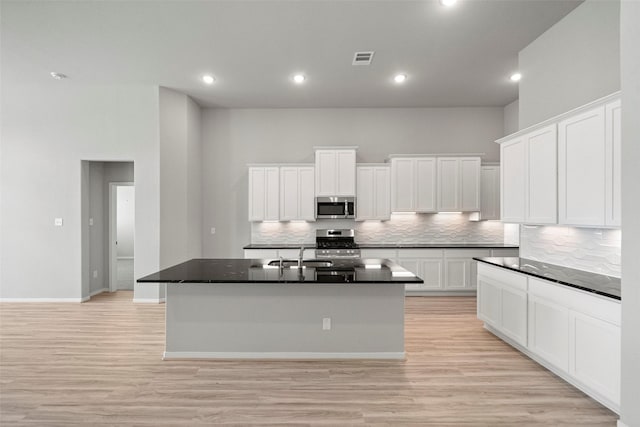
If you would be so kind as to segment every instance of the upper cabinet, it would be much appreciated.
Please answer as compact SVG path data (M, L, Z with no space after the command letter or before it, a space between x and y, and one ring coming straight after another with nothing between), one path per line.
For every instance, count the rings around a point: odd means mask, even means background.
M355 148L326 149L315 149L315 197L348 196L352 197L356 195L356 152Z
M356 220L389 220L391 211L390 206L390 169L388 165L369 165L367 166L358 166L356 175L357 181L356 216Z
M276 166L255 166L249 167L248 177L249 183L249 190L248 213L249 221L256 221L279 220L279 168Z
M472 211L480 211L480 177L481 163L479 157L439 157L437 160L437 209L439 212Z
M280 171L280 220L284 221L293 220L298 220L315 221L314 192L314 179L315 175L313 166L281 166Z
M436 158L405 157L395 157L391 159L391 208L392 212L437 212L436 197L436 188L437 172Z
M621 136L620 131L620 118L621 108L619 99L574 115L560 122L558 128L559 223L568 225L606 227L620 226L620 192L621 188L620 153Z
M502 221L507 222L545 224L553 224L557 222L556 192L557 186L556 145L556 128L555 124L525 134L501 144Z
M500 220L500 166L496 165L489 166L481 166L481 187L480 192L481 194L480 219L485 220Z
M621 141L620 126L620 102L617 95L612 95L498 141L501 145L501 198L502 220L506 222L537 224L557 224L592 227L620 227L620 145Z

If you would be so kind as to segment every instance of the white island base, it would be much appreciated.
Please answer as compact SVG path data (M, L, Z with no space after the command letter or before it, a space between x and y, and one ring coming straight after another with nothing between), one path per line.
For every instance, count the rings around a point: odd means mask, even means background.
M179 283L168 283L166 298L166 346L163 359L292 359L307 360L330 359L404 359L404 283Z

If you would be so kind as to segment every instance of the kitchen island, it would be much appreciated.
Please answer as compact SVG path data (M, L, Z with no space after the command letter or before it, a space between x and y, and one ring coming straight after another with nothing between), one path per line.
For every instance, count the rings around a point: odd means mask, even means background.
M296 262L279 264L279 260L251 259L194 259L139 279L141 283L166 283L166 316L165 359L203 358L220 359L404 359L404 284L421 283L421 279L387 259L337 259L322 263L306 260L306 265L299 269Z

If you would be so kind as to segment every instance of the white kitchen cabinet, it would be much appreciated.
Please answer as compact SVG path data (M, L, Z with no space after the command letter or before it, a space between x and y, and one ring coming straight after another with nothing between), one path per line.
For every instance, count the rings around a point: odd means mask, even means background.
M614 411L618 411L620 402L620 335L621 313L619 301L497 267L480 263L478 273L478 317L491 327L495 334L506 336L511 344L552 370L569 382Z
M481 166L479 157L441 157L437 159L437 212L480 211L480 170Z
M503 142L500 144L501 156L501 218L503 222L514 223L521 223L525 222L526 207L525 195L526 181L526 143L524 137L519 137L515 139Z
M356 210L356 220L386 220L390 219L390 169L388 165L373 165L369 166L358 166L356 176L357 185L356 200L357 205Z
M481 166L481 172L480 179L481 185L480 192L481 196L480 209L480 219L485 220L500 220L500 167L496 165L497 166Z
M279 259L279 257L283 257L285 259L297 259L299 255L299 249L279 249L244 249L244 259L267 259L272 260ZM304 250L303 259L311 259L315 258L315 249L311 248L308 248Z
M391 158L391 208L392 212L436 212L436 158Z
M554 124L533 131L501 144L501 170L502 218L503 222L542 224L557 224L557 178L556 153L557 147L556 126Z
M478 295L477 299L478 309L478 317L523 346L527 346L527 279L523 275L512 273L481 263L478 267Z
M605 225L610 226L621 226L621 102L618 100L605 105L605 149L606 153L605 162L605 171L606 175L605 180Z
M249 188L248 213L249 221L275 221L279 220L279 168L276 166L250 166L248 172Z
M278 259L278 249L244 249L244 259Z
M315 221L314 198L314 166L282 166L280 169L280 220L284 221L293 220L298 220Z
M396 262L414 274L423 279L424 283L420 284L406 284L404 289L412 291L437 290L442 290L444 282L443 279L443 251L438 249L399 249Z
M591 226L605 225L605 195L606 172L605 162L606 152L605 123L605 106L600 106L573 116L561 121L558 126L559 217L559 224Z
M598 391L605 397L614 402L620 402L621 334L620 326L615 324L581 312L571 311L569 318L569 338L570 342L569 349L569 373L586 385Z
M339 149L315 149L315 197L347 196L352 197L356 195L356 150L353 148L343 148Z
M554 124L534 131L525 135L526 151L526 184L525 197L526 209L525 222L539 224L557 224L557 134L556 125Z

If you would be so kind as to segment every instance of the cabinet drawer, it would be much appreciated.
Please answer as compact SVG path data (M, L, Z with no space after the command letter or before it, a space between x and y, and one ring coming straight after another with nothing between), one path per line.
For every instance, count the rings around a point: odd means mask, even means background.
M584 291L536 278L529 277L529 291L532 295L549 300L562 305L572 310L606 321L619 326L621 322L621 307L619 302Z
M488 249L446 249L444 252L444 256L447 258L468 258L470 259L474 257L487 257L491 256L491 251Z
M443 258L443 250L433 249L398 249L398 258Z
M496 281L504 285L510 286L523 292L527 292L527 276L498 267L490 266L484 263L478 263L478 274L488 278L491 280Z

